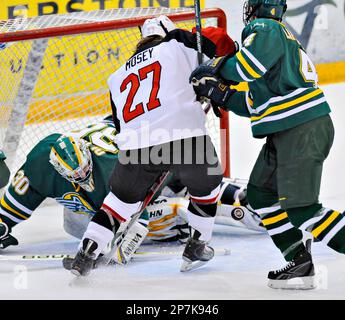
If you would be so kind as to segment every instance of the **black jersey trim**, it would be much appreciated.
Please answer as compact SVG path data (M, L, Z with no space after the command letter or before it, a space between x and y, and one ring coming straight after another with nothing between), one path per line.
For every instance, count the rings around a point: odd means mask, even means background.
M114 101L113 102L111 91L110 93L110 100L112 112L113 121L115 126L116 131L119 133L120 133L121 128L120 124L120 120L117 117L116 107Z
M185 47L193 49L197 52L197 41L196 34L194 34L186 30L178 29L174 29L167 34L165 38L162 39L162 42L168 42L172 40L175 40L179 42L184 44ZM216 53L216 46L211 40L204 36L202 36L202 50L203 54L204 54L210 58L214 57Z

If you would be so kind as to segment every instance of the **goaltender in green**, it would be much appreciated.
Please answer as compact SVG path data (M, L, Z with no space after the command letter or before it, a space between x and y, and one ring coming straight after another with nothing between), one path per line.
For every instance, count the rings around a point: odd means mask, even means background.
M80 239L85 231L89 222L102 203L109 190L108 177L117 161L118 153L117 145L113 142L116 130L110 116L96 124L88 126L80 130L64 135L56 133L48 136L40 141L29 153L25 162L16 173L0 201L0 249L19 244L17 239L11 235L12 229L18 224L30 218L33 213L46 198L52 198L64 206L64 230L74 237ZM189 230L186 215L188 203L185 188L176 179L170 178L168 184L159 195L148 207L134 227L127 235L123 244L129 244L134 234L138 232L148 241L178 241L183 242L189 237ZM219 200L217 213L219 222L260 231L264 230L257 215L247 209L246 204L245 190L224 179ZM241 205L243 216L233 216L233 203ZM127 263L131 257L124 255L125 259L122 263Z

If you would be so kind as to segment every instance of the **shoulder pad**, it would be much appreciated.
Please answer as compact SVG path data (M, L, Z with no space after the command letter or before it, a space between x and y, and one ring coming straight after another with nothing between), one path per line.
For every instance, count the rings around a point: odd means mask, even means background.
M251 22L251 23L247 25L243 31L244 32L248 33L248 34L254 31L259 32L261 31L264 32L270 31L274 29L280 28L280 23L277 21L272 19L260 18L261 19L256 19Z
M245 27L242 33L242 44L246 39L246 38L253 34L267 33L281 28L281 24L277 21L270 19L260 18L262 19L256 19L249 24Z

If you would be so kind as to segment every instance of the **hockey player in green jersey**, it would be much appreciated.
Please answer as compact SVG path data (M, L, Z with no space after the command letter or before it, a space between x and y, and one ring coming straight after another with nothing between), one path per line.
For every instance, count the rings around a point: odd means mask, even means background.
M301 288L314 288L314 268L311 255L302 240L302 233L299 229L307 231L314 237L338 252L345 253L345 223L344 214L324 207L318 200L323 162L327 157L333 143L334 129L330 115L330 108L322 91L318 86L316 69L304 49L289 30L280 22L287 8L286 0L248 0L244 7L244 21L246 25L242 33L242 49L233 57L222 57L205 62L193 72L190 78L198 95L208 97L212 104L250 119L253 137L267 139L259 155L250 177L248 187L248 202L260 214L262 221L275 244L281 251L288 262L287 267L269 273L269 286L276 288L298 288L300 285L289 285L296 280L302 280ZM250 89L246 92L238 92L227 85L246 81Z
M116 131L112 120L107 118L103 121L67 135L52 134L41 140L29 153L26 161L16 173L0 202L0 250L12 245L17 245L18 241L11 235L11 231L17 224L30 218L32 214L41 203L47 198L52 198L64 206L64 229L69 234L80 240L86 229L88 224L103 201L109 190L108 177L117 161L118 155L118 148L113 142ZM189 237L189 230L186 215L186 208L184 197L184 186L175 178L164 190L165 197L160 197L149 205L133 231L142 232L143 236L149 231L146 237L148 241L177 241L184 242ZM219 214L221 222L231 225L240 226L258 231L262 231L257 215L245 208L246 200L242 190L238 187L225 180L219 197ZM232 217L232 206L234 202L242 205L243 217ZM133 234L129 231L127 239ZM148 229L141 226L146 225Z
M101 122L64 136L60 134L51 134L39 142L28 155L26 161L17 172L0 202L0 249L12 245L17 245L18 241L10 233L15 225L30 218L34 210L47 198L53 198L69 210L65 211L65 230L73 235L82 219L73 219L73 216L85 216L84 221L89 222L102 203L109 190L108 181L109 175L117 161L118 148L113 141L116 131L112 121L106 119ZM143 225L148 224L148 217L146 212L132 231L139 232L143 239L149 230ZM130 231L127 236L131 237Z

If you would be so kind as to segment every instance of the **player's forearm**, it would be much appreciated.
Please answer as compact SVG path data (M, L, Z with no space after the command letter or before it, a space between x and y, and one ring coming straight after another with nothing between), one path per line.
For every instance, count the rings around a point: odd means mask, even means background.
M248 80L242 73L241 69L236 66L238 66L238 62L236 56L233 57L228 59L222 66L219 71L222 78L230 81L243 82L247 82Z
M225 106L224 106L227 111L231 111L240 116L245 117L250 117L250 114L247 108L245 100L246 99L245 92L238 91L233 94L230 98Z

